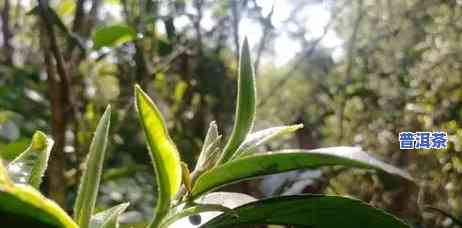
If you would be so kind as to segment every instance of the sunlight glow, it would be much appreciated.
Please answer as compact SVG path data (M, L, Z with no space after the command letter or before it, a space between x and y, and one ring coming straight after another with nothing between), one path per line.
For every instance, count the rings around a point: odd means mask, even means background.
M290 23L285 23L294 7L287 1L277 0L273 1L263 0L257 0L257 4L261 7L263 15L267 15L270 11L274 3L274 11L272 19L272 22L276 29L286 31L279 34L274 43L274 56L263 56L263 61L270 64L273 64L277 67L282 66L290 61L301 49L301 45L291 37L289 33L295 29L295 25ZM303 18L305 21L305 27L308 33L305 35L305 39L310 40L316 39L322 36L325 28L331 18L331 14L326 4L322 3L314 3L308 6L303 9ZM242 19L240 25L240 34L248 36L251 45L258 45L262 34L260 26L253 21L248 19ZM329 30L321 41L321 45L327 48L333 48L337 58L342 51L337 49L341 49L342 41L333 30Z

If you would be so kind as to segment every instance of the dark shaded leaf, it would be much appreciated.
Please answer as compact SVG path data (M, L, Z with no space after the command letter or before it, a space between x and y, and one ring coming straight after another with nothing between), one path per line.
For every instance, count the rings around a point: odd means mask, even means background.
M237 217L229 214L222 214L200 227L204 228L235 227L248 227L252 225L266 224L281 225L289 225L313 228L336 228L340 227L345 228L410 228L405 223L393 216L379 209L370 206L359 200L336 196L312 195L297 195L293 196L285 196L272 198L250 203L234 209L238 216Z

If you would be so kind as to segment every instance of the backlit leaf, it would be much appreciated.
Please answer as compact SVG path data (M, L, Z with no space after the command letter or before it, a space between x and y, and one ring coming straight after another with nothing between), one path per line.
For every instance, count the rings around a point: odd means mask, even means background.
M33 134L31 145L21 154L15 159L7 166L8 174L13 181L17 183L29 184L36 188L39 188L43 176L46 170L50 153L54 142L51 138L47 137L44 133L38 131Z
M157 227L161 220L167 213L171 205L171 201L176 195L180 188L182 174L179 154L175 145L171 140L161 113L149 97L139 86L135 86L135 90L136 106L138 111L140 123L143 127L154 169L155 169L158 192L157 205L155 213L155 217L150 227Z

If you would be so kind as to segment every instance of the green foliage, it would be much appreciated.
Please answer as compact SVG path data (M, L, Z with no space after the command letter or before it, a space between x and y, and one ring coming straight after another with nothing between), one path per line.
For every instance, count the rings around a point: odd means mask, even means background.
M254 224L274 224L319 227L336 227L340 224L345 227L409 227L403 222L381 210L368 205L358 200L334 196L314 195L286 196L262 200L257 200L252 197L222 193L206 194L211 191L228 184L265 175L300 169L312 169L328 166L343 166L378 170L410 181L414 181L406 172L378 160L356 147L333 147L310 150L297 149L254 153L257 147L279 136L300 129L303 125L296 125L271 128L251 134L255 113L255 85L249 48L245 39L241 53L238 80L238 92L235 121L233 130L224 149L219 146L221 138L216 123L212 122L207 133L195 172L190 174L187 165L181 161L177 148L171 139L165 122L159 109L149 97L137 84L134 89L135 105L155 172L158 195L153 220L148 226L154 228L165 228L186 216L193 220L203 212L217 211L223 213L200 227L227 227ZM118 226L118 217L129 205L121 204L104 211L94 214L94 210L100 183L107 144L111 117L111 110L109 105L99 121L89 149L74 208L75 222L59 207L28 185L17 184L12 182L0 162L0 213L9 215L14 220L3 222L18 224L18 217L28 218L36 226L111 228ZM27 165L18 170L31 176L29 183L37 187L43 174L52 142L43 133L36 133L33 138L32 145L10 164L13 168L27 159ZM239 202L232 208L227 206L227 201L232 199ZM29 157L38 151L43 157L31 159ZM17 172L11 172L12 177L17 177ZM13 179L22 182L20 178Z
M294 196L284 196L262 200L244 205L234 209L237 216L232 214L223 214L215 218L202 226L201 227L206 228L237 227L247 225L272 224L279 225L293 225L299 227L312 227L335 228L340 226L344 228L369 227L380 228L403 228L410 227L398 219L378 209L373 208L366 204L358 200L335 196L311 195L296 195Z
M174 185L173 190L169 188L172 182L179 183L181 165L178 158L176 148L169 137L159 110L139 87L135 88L136 103L156 171L159 191L159 200L154 222L150 225L169 224L174 222L172 220L213 209L209 207L191 207L191 200L223 185L263 175L305 168L317 168L321 166L343 165L348 167L371 168L387 172L412 181L411 177L406 173L392 166L375 159L357 148L343 147L326 148L309 151L298 150L275 152L268 152L260 155L238 156L233 160L228 159L243 145L247 148L249 144L257 146L279 134L295 130L301 126L273 129L267 134L256 134L264 137L252 137L247 142L256 142L245 144L245 140L252 126L255 109L255 92L254 77L251 68L248 45L244 42L241 58L241 62L239 78L239 92L236 115L236 123L227 145L222 153L221 162L213 168L198 174L197 181L192 183L192 192L180 192L177 198L187 203L183 210L176 211L170 201L179 189L179 185ZM244 209L244 215L234 218L239 223L233 222L227 223L226 226L234 225L242 223L265 224L320 225L334 226L329 217L322 213L313 213L313 207L317 205L325 205L321 202L310 205L308 209L312 214L307 217L303 205L307 203L302 201L291 204L289 200L283 198L272 201L266 205L264 200L256 202L262 210L276 211L289 205L293 208L299 208L300 212L292 217L286 215L267 217L267 213L258 212L252 213ZM403 223L378 209L365 205L343 204L344 198L326 197L333 208L337 206L353 214L365 215L360 221L349 221L350 226L364 226L373 225L379 227L408 227ZM210 149L219 138L216 124L212 122L205 140L205 148L199 158L203 160L210 156ZM183 181L187 190L191 184L188 175L187 167L183 166ZM300 213L304 217L313 218L314 222L301 219ZM221 227L220 223L216 224L212 222L210 227ZM173 215L168 215L168 210L173 210ZM350 214L342 219L351 219ZM235 213L224 213L229 216ZM261 140L253 140L257 138Z
M239 64L238 87L238 91L234 127L218 163L223 163L229 160L247 136L252 129L256 110L256 96L255 77L247 39L244 39L241 52Z
M32 186L38 189L42 181L42 177L46 170L48 163L49 156L54 142L51 138L47 137L43 132L37 131L33 136L32 141L30 146L14 160L8 164L7 168L8 174L12 180L18 183L30 184Z
M74 208L74 217L77 223L80 227L87 228L89 227L91 217L95 207L101 176L107 143L110 124L111 110L110 106L108 106L97 127L92 142L91 141L89 152L87 156L85 169L81 178L78 192Z
M220 155L220 151L219 144L221 141L222 136L218 134L218 129L215 121L211 121L210 125L203 143L202 149L200 154L196 165L195 172L202 172L214 166L218 160Z
M103 47L115 47L130 41L136 38L136 33L131 26L123 25L112 25L110 26L105 26L97 29L93 37L94 48L99 49Z
M339 165L362 168L377 169L412 181L412 178L406 173L392 166L378 160L370 156L359 148L349 147L332 147L313 150L289 150L269 152L261 154L243 157L226 163L223 165L209 170L199 177L195 183L191 196L196 197L206 192L210 191L231 183L270 174L274 174L299 169L312 169L324 166L335 166Z
M462 215L462 120L461 33L462 9L459 1L417 0L387 1L314 1L308 0L286 1L270 1L222 1L122 1L118 0L88 1L64 0L59 1L43 0L46 15L41 15L36 1L1 0L0 6L2 17L0 51L0 154L7 169L14 167L11 162L30 146L36 128L53 136L55 143L41 188L66 211L72 211L86 156L98 121L108 103L112 104L111 130L95 213L127 201L131 202L128 216L123 216L125 223L146 224L152 216L152 208L157 202L157 195L150 192L157 187L149 154L141 152L146 148L133 106L133 84L139 83L152 97L161 111L168 116L165 123L183 161L193 168L189 178L186 172L183 182L196 187L203 184L204 176L242 160L276 150L295 148L311 149L335 145L359 145L366 151L388 163L398 165L417 178L423 198L418 202L415 186L381 171L335 167L318 168L314 171L295 171L228 186L225 182L219 185L260 196L276 195L280 192L305 192L353 196L402 218L416 226L441 228L456 225L447 215ZM249 47L255 51L249 64L255 66L258 94L255 130L237 137L233 146L228 141L237 118L235 97L243 80L236 84L240 70L235 51L244 46L238 43L244 29L253 33ZM449 137L447 150L400 151L397 136L400 131L446 131ZM191 199L190 192L181 187L178 197L172 201L173 207L180 213L185 200ZM213 137L206 136L208 123L215 119L220 131L214 126ZM422 210L425 204L446 211L446 215ZM291 126L300 123L306 127L293 131L272 126ZM227 144L226 159L217 162ZM310 179L301 178L314 173L322 175ZM44 166L28 162L28 168ZM19 180L11 169L10 179ZM23 158L37 159L24 153ZM201 218L206 222L209 212Z
M145 133L148 147L156 175L158 190L158 194L157 205L154 219L150 227L155 227L160 223L162 218L167 214L171 204L171 200L174 199L180 188L181 180L181 173L180 158L175 145L171 140L166 127L165 123L159 110L144 91L139 86L135 86L135 93L136 105L139 115L140 121Z
M46 198L32 186L14 183L8 176L7 172L2 163L4 161L0 160L0 218L1 216L0 224L4 227L18 227L22 225L29 227L53 227L76 228L78 227L65 211L60 208L56 203Z

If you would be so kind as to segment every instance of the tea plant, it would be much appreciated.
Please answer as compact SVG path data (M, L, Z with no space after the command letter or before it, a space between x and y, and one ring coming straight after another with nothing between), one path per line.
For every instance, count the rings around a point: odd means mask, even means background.
M287 225L320 228L343 227L347 228L360 227L389 228L394 227L409 227L405 223L391 215L359 200L338 196L307 194L277 197L259 200L245 194L218 192L212 192L229 184L266 175L301 169L314 169L325 166L343 166L378 170L411 181L413 180L406 172L373 158L357 147L332 147L310 150L297 149L274 151L262 153L257 152L257 147L280 136L297 130L302 125L280 126L251 133L255 115L256 92L255 81L248 45L245 39L241 50L238 78L238 93L234 127L228 140L222 148L222 138L215 123L210 124L196 167L190 172L189 168L182 162L176 147L170 137L160 111L145 92L139 86L135 86L135 101L140 122L144 132L156 177L157 187L157 204L153 213L153 218L148 227L157 228L165 228L187 218L194 224L199 224L203 227L238 227L265 224ZM127 202L95 214L94 210L100 181L110 125L111 108L108 106L98 124L88 153L73 212L73 218L56 204L42 195L37 189L45 171L53 140L40 132L35 133L30 147L5 167L0 160L0 224L4 227L62 227L103 228L118 227L118 217L128 206ZM204 212L220 212L217 217L205 216ZM225 201L238 198L238 205L230 205Z

